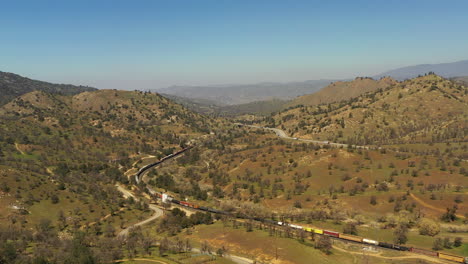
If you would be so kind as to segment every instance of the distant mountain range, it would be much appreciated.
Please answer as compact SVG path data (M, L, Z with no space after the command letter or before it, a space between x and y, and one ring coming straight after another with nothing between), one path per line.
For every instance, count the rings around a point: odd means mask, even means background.
M290 100L299 96L312 94L327 86L331 83L337 81L346 81L344 80L307 80L309 81L282 83L264 83L240 85L197 86L173 86L155 90L159 93L191 99L208 101L212 104L216 104L220 106L229 105L245 104L257 101L266 101L274 99L286 100ZM468 60L450 63L432 64L424 64L399 68L377 75L371 77L377 81L383 77L388 76L400 81L413 78L431 72L446 78L464 76L468 76Z
M381 74L377 75L372 78L377 79L385 76L389 76L393 78L398 80L402 80L414 78L420 75L423 75L429 72L433 72L438 75L446 78L464 76L468 76L468 60L464 60L456 62L451 63L429 64L424 64L412 66L404 67L385 72Z
M159 93L166 94L193 99L202 99L217 102L218 105L232 105L249 103L255 101L259 101L275 99L286 100L292 99L298 96L315 92L326 86L336 80L308 80L310 81L283 83L264 83L241 85L200 86L173 86L166 88L154 90Z
M34 91L41 91L49 93L65 95L72 95L80 93L86 91L93 91L98 89L86 86L78 86L66 84L56 84L35 80L30 79L16 74L5 72L0 72L0 106L5 104L15 98L24 94Z

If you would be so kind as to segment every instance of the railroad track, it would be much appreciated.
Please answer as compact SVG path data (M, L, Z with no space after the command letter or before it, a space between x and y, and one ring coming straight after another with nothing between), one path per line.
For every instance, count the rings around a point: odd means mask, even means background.
M296 229L303 230L309 233L328 236L334 239L349 241L371 246L376 246L392 250L410 252L434 257L440 259L453 261L459 263L468 263L468 258L428 250L409 247L383 242L377 241L356 236L352 236L329 230L314 228L308 228L289 223L272 221L268 219L252 218L247 216L243 218L237 217L234 218L248 219L274 225ZM158 192L147 186L148 191L150 194L159 198L164 202L172 203L192 209L216 214L231 215L230 213L219 210L213 208L205 207L183 201L180 201L166 194ZM175 158L194 147L190 146L175 153L167 156L158 161L142 167L135 176L137 184L148 170L166 161Z

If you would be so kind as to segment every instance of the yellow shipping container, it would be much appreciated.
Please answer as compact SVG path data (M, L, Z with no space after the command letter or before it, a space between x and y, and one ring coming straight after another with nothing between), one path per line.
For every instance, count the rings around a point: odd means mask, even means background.
M307 227L303 229L308 232L313 232L313 229L311 228L307 228Z
M464 258L459 256L450 255L442 253L439 252L439 258L449 260L455 261L460 263L464 263Z
M319 229L314 229L314 233L321 234L323 234L323 230Z

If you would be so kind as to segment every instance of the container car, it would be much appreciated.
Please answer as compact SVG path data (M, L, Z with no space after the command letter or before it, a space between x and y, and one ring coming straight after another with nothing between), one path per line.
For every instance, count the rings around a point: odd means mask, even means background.
M334 231L324 230L323 229L323 234L334 237L339 237L339 233Z
M189 203L184 201L180 201L180 205L187 206L185 207L190 207Z
M344 234L340 233L339 236L339 238L352 241L361 243L363 240L363 238L356 236Z
M446 254L444 253L440 253L439 251L438 256L439 258L453 261L460 263L465 263L465 261L464 257L457 256L453 255Z
M323 234L324 232L324 230L320 229L313 229L314 233L319 234Z

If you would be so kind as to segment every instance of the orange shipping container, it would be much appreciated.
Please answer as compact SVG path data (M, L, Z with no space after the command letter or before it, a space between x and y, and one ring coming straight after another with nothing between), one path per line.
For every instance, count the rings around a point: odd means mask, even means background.
M362 238L360 237L350 235L342 234L340 232L339 237L339 238L353 241L358 242L362 242Z

